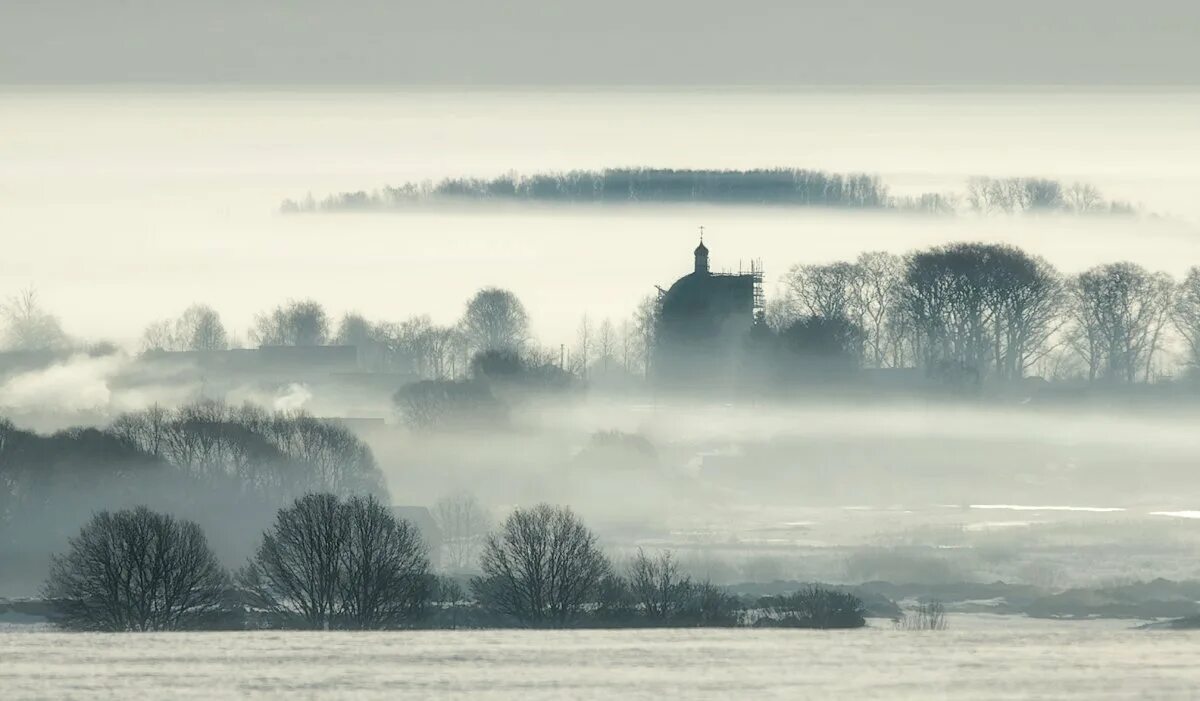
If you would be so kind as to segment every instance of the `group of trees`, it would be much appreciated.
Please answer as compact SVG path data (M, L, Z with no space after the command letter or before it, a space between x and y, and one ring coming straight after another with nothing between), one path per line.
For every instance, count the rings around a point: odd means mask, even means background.
M1200 339L1200 271L1193 267L1182 284L1130 262L1101 265L1074 276L1063 275L1046 261L1008 245L958 242L899 257L888 253L866 253L851 262L795 266L785 277L786 296L769 307L767 322L783 338L791 337L796 348L808 347L871 367L913 367L974 382L1019 380L1037 367L1046 375L1123 383L1153 379L1162 352L1177 337L1185 343L1189 365L1200 363L1196 340Z
M142 345L144 351L202 351L223 350L231 346L230 339L218 313L206 305L197 304L187 308L176 320L161 320L150 324L143 333Z
M56 605L63 626L81 630L126 631L172 630L221 625L219 618L238 605L274 618L280 625L324 629L333 627L368 629L400 627L420 620L433 587L425 545L415 526L393 517L385 506L372 496L343 499L327 493L306 495L280 511L246 567L234 578L221 566L198 524L140 507L116 512L100 511L70 541L65 555L55 556L42 594Z
M346 313L335 325L322 305L313 299L291 300L257 316L247 336L255 346L305 346L344 345L357 347L366 369L376 371L410 371L420 377L430 379L458 377L466 373L472 356L485 351L519 351L527 348L530 337L528 314L519 299L510 291L492 287L479 290L467 303L463 316L458 323L446 326L433 323L428 316L416 316L401 322L372 322L357 312ZM177 319L154 322L142 334L143 351L215 351L237 346L238 342L227 330L216 311L206 305L188 307Z
M967 182L966 203L973 212L982 213L1065 212L1076 214L1095 214L1102 213L1125 214L1133 213L1134 209L1129 203L1106 201L1097 188L1089 184L1078 182L1068 185L1056 181L1039 178L1002 178L974 177Z
M556 202L573 203L667 203L762 204L915 211L932 214L950 214L963 209L980 214L1038 212L1056 212L1077 214L1132 213L1134 208L1126 203L1106 201L1094 186L1084 183L1067 184L1042 178L970 178L963 194L925 193L916 196L892 197L878 175L833 173L791 168L736 170L619 168L596 171L577 170L559 173L507 174L492 178L446 178L439 182L407 183L368 193L364 191L338 193L318 201L310 195L300 201L284 200L282 212L353 211L399 208L421 202L443 200Z
M0 558L13 564L8 576L41 569L46 553L60 547L88 514L101 509L144 504L200 522L224 557L246 556L245 531L261 530L280 506L307 492L328 492L342 496L386 494L383 477L369 448L344 426L299 413L272 413L253 406L232 407L218 402L200 402L169 410L158 407L117 417L107 429L81 428L41 436L0 420Z
M437 606L460 606L465 595L431 575L425 541L413 525L396 517L376 498L315 493L303 496L279 511L246 565L232 578L220 564L198 524L142 508L95 514L54 561L42 593L57 606L63 626L83 630L166 630L237 625L270 625L316 629L389 629L419 626ZM640 551L621 575L600 548L596 535L569 509L542 504L526 509L517 508L484 542L478 563L480 574L470 580L473 605L491 624L541 628L583 626L732 626L748 622L743 601L708 582L695 582L679 569L670 551L651 556ZM759 620L782 627L847 628L865 626L863 603L854 596L814 586L793 595L755 602ZM240 611L241 623L229 622Z
M878 176L863 174L842 174L791 168L741 170L712 170L633 168L616 168L597 171L576 171L522 175L511 173L490 179L448 178L436 183L408 183L373 193L356 192L334 195L317 202L310 197L300 202L286 200L281 207L284 212L319 211L347 211L396 207L431 199L507 200L585 203L673 202L765 204L867 208L881 208L890 205L887 190Z

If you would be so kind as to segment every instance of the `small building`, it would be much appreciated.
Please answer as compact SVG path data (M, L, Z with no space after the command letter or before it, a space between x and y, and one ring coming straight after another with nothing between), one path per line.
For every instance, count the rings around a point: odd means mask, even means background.
M754 325L763 317L762 268L753 262L748 272L712 272L709 260L709 250L702 239L694 251L694 269L661 293L652 370L654 380L660 387L701 391L729 389L735 386L744 366L747 347Z

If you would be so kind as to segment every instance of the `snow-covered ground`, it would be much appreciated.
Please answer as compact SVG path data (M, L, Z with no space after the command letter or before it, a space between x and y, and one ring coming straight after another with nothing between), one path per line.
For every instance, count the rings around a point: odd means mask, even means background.
M952 616L947 632L900 632L881 624L865 630L833 632L769 630L507 631L430 631L375 633L258 632L175 634L71 634L13 627L0 629L0 686L6 699L114 698L448 698L523 699L600 698L755 698L1022 699L1192 698L1200 683L1200 668L1194 664L1200 633L1139 631L1115 621L1062 622L979 615Z

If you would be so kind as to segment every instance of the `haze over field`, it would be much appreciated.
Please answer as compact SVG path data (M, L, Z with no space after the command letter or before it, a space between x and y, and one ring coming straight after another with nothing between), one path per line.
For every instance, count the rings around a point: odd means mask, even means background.
M1200 615L1200 84L1195 68L1200 5L1183 0L908 0L507 0L157 0L0 0L0 686L7 698L173 696L455 697L908 698L1185 697L1200 684L1192 646Z
M1193 92L687 91L516 92L378 91L88 91L15 90L0 95L0 127L14 136L0 146L0 225L11 245L0 263L0 292L7 295L32 285L72 333L133 344L144 325L202 299L219 310L233 329L242 334L256 312L289 297L316 296L337 312L354 309L378 318L428 312L443 322L458 316L467 297L483 283L510 287L528 304L537 335L546 343L570 342L580 314L621 317L644 295L686 273L698 225L708 227L716 269L733 269L762 258L771 285L794 263L827 261L878 248L900 253L937 242L973 239L1017 244L1070 272L1125 257L1178 275L1200 257L1199 210L1194 193L1200 190L1200 96ZM786 166L879 174L892 193L962 192L970 176L1034 176L1092 183L1109 197L1142 206L1141 218L975 217L930 218L779 209L658 206L607 209L504 206L343 217L287 218L276 213L283 198L376 188L405 181L643 164L662 167L739 168Z

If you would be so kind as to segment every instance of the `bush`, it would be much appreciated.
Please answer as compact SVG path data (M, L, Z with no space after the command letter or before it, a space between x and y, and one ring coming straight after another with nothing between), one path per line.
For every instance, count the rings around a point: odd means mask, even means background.
M944 604L938 601L931 601L918 605L914 610L907 612L895 621L897 629L914 631L925 630L941 631L946 629L947 624Z
M855 628L865 626L865 607L862 600L850 593L816 586L811 586L789 595L765 599L762 603L767 616L756 624L761 626L832 629Z
M140 507L133 510L97 513L70 543L68 554L54 557L42 594L53 602L65 627L82 630L105 631L160 631L195 627L220 610L229 578L210 549L198 525Z

